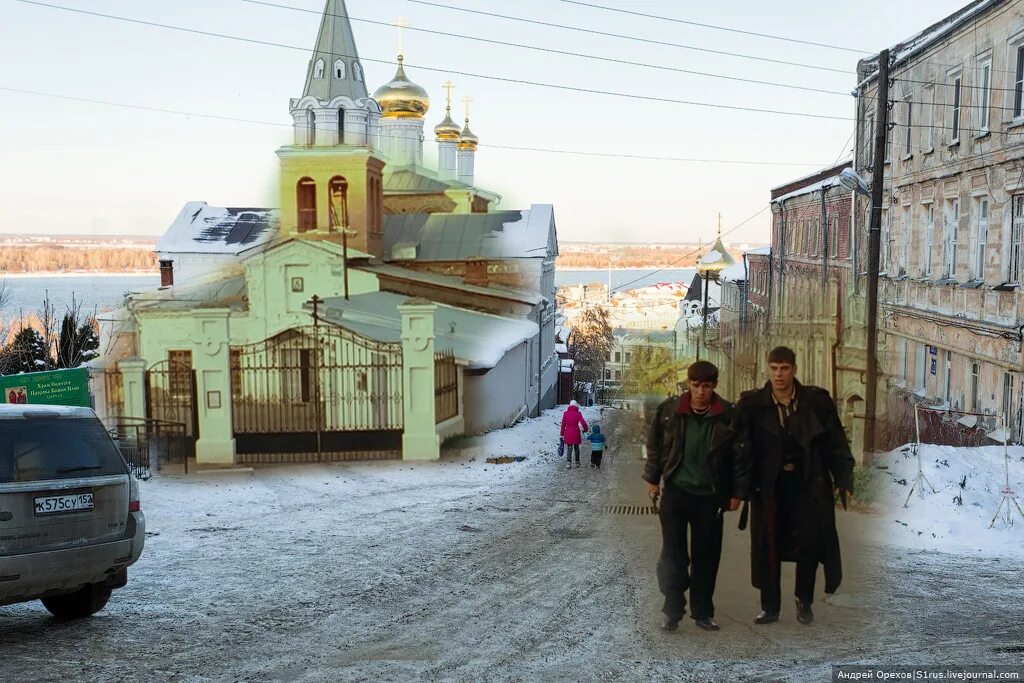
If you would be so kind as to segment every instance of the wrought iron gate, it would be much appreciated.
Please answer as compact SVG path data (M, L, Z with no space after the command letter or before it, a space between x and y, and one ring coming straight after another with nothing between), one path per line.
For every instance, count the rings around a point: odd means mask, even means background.
M190 364L168 359L157 363L147 369L145 387L147 435L159 450L176 453L175 460L180 459L187 465L188 459L195 456L195 443L199 437L198 409L196 375Z
M375 342L333 325L311 325L286 331L261 342L231 349L231 403L237 461L249 463L361 459L400 457L403 422L401 343Z

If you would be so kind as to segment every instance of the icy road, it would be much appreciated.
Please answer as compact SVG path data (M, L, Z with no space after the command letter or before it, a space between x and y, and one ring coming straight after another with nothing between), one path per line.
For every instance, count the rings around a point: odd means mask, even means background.
M1017 663L1024 654L1024 590L1019 559L982 558L888 547L877 516L840 512L846 578L839 594L815 602L816 622L799 626L787 601L780 624L764 627L750 623L758 609L756 592L749 586L747 539L730 513L716 601L720 633L703 633L687 619L673 635L658 630L660 599L652 573L660 543L656 516L611 514L607 506L646 505L639 450L610 424L612 452L602 470L567 470L553 452L559 413L552 412L515 428L456 445L440 463L367 463L262 469L254 473L161 477L142 484L150 537L128 583L95 618L73 623L56 623L38 603L0 607L0 681L266 681L477 681L830 680L830 662ZM489 466L486 457L523 454L524 462ZM784 586L792 586L792 570L784 574Z

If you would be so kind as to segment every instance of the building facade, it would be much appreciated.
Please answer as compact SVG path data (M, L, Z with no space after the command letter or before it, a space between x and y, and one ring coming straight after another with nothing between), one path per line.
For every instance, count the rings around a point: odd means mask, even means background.
M935 409L949 411L948 421L959 423L968 438L979 433L1001 441L1005 422L1012 442L1021 440L1022 350L1024 315L1022 308L1022 243L1024 236L1024 124L1024 1L978 0L890 50L891 125L884 163L879 322L879 362L889 396L888 415L907 425L910 404L923 401ZM859 63L856 169L871 181L878 57ZM856 219L858 232L866 235L867 201L859 200Z

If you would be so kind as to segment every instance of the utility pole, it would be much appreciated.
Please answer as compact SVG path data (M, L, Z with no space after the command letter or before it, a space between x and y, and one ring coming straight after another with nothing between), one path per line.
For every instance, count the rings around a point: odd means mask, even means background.
M864 454L867 458L875 450L878 371L877 367L878 317L878 279L880 264L880 235L884 180L885 148L889 123L889 49L880 51L876 107L876 121L871 189L871 206L868 248L867 312L866 382Z

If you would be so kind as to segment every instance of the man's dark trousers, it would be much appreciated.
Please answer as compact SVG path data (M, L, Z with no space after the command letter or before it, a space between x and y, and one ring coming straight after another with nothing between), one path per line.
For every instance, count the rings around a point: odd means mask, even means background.
M686 591L690 590L691 616L695 619L708 619L714 616L713 596L721 555L723 532L723 521L720 509L713 496L689 494L671 483L665 483L659 512L663 538L662 552L657 567L658 586L665 597L663 612L670 617L682 617L687 604Z
M777 503L771 513L777 515L776 530L783 531L775 537L776 550L774 561L769 563L767 575L761 591L761 608L768 613L779 613L781 606L781 554L796 555L796 569L795 596L808 605L813 602L816 575L819 563L818 554L819 546L817 542L807 549L798 546L796 530L803 514L814 513L804 504L803 468L798 466L792 471L780 471L777 483Z

